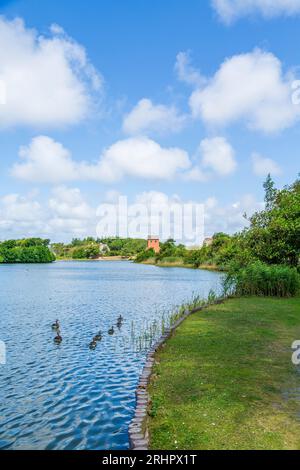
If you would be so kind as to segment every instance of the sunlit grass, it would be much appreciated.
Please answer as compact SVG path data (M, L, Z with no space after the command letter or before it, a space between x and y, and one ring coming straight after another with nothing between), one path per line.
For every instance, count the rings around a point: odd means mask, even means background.
M175 334L157 356L159 364L155 366L153 382L150 389L152 399L151 416L149 423L152 449L300 449L300 373L291 361L291 344L296 339L300 339L300 298L286 300L259 298L243 298L228 301L224 304L210 307L206 310L191 316L181 325Z

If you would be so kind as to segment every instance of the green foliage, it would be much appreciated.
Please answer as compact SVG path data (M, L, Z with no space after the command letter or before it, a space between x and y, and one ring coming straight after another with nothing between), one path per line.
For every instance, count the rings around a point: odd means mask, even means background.
M295 296L299 292L300 284L300 276L295 268L291 268L287 266L266 265L259 261L242 268L233 267L228 273L224 281L224 291L225 295L229 293L239 296L264 296L287 297Z
M197 250L187 251L184 256L184 263L196 267L203 265L214 266L226 270L233 264L239 267L244 267L258 260L267 264L284 265L295 267L299 267L300 247L300 179L296 180L293 184L277 191L270 174L264 184L266 209L254 214L249 220L249 227L241 233L230 236L223 233L218 233L213 236L213 243L209 246L205 246Z
M31 239L11 240L5 241L0 244L0 263L5 263L9 264L18 263L49 263L55 261L55 256L50 250L48 246L51 241L38 238L29 238Z
M204 265L209 266L214 266L224 270L233 260L239 260L239 264L243 264L249 260L245 249L241 243L240 235L230 236L223 233L218 233L213 236L213 243L209 246L204 246L197 250L186 250L184 258L184 263L187 265L191 265L197 268Z
M155 253L154 249L148 249L150 250L145 250L138 254L135 261L138 263L142 263L152 258L155 258Z
M100 244L105 244L108 248L107 252L101 253L102 256L110 257L113 256L132 257L143 252L146 248L147 244L146 240L141 239L117 238L96 239L92 237L88 237L83 239L74 238L70 244L57 243L52 245L52 248L59 259L94 259L100 256L100 248Z
M266 193L266 210L255 213L250 219L250 227L243 234L244 239L243 241L244 245L254 258L258 259L268 264L284 264L296 267L299 265L300 247L300 180L296 180L294 184L286 187L282 190L274 190L274 184L269 176L265 185Z
M146 249L147 245L147 241L143 239L117 238L107 238L100 241L105 244L109 247L110 251L109 256L120 256L129 257L134 256L142 252Z
M73 249L73 247L69 250L64 247L63 248L63 253L64 253L66 257L71 256L72 259L78 260L89 259L93 259L98 258L100 254L99 245L94 242L90 242L87 244L82 245L78 244L75 244Z

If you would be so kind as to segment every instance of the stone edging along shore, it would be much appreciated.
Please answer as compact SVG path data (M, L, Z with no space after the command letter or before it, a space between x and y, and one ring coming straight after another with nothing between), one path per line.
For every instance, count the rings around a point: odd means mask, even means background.
M147 424L148 416L148 409L150 402L150 397L148 391L148 386L151 379L153 367L155 363L155 354L184 320L192 314L199 312L211 306L223 303L225 299L218 299L216 301L190 311L186 311L182 317L170 328L166 330L164 334L160 338L151 348L148 353L146 358L146 362L141 375L139 381L136 391L136 400L137 398L135 414L129 426L129 436L130 448L133 450L148 450L149 444L149 436Z

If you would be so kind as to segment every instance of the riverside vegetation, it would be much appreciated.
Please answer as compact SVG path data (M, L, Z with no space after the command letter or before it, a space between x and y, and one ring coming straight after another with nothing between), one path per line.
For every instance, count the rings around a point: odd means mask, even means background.
M164 347L158 352L149 391L151 398L148 422L151 449L245 450L300 449L300 424L299 369L291 362L292 344L300 335L299 259L300 251L300 180L280 191L276 190L272 180L269 176L265 184L266 196L266 209L251 216L249 228L232 237L220 233L214 237L212 245L191 254L197 266L204 262L222 266L225 271L223 289L229 299L221 305L212 306L187 318Z
M300 180L278 191L269 175L265 183L265 209L254 214L249 220L249 227L242 232L232 236L222 233L215 234L211 245L191 250L170 240L161 244L161 252L156 255L152 250L146 251L146 240L112 239L74 239L70 245L54 244L49 248L49 240L32 239L2 242L0 246L0 263L50 262L57 259L99 259L99 243L106 249L100 254L107 257L116 256L132 258L137 262L153 263L162 266L208 267L224 271L223 295L231 298L224 304L208 308L187 318L163 349L159 351L150 390L151 398L149 429L152 449L300 449L299 398L299 371L291 362L291 344L300 334L299 262L300 250ZM214 303L217 297L212 291L205 302L197 296L190 303L163 313L161 320L148 325L131 325L131 341L137 350L146 350L159 336L188 310Z
M34 239L12 240L0 243L0 262L4 263L49 262L56 260L92 260L101 257L111 258L115 257L131 259L138 263L144 263L155 264L159 266L176 266L197 268L203 267L227 272L227 284L228 293L235 285L239 294L288 296L294 295L298 288L299 277L300 235L300 182L299 178L292 184L280 190L276 189L270 174L264 184L265 194L265 209L256 213L249 219L245 216L249 223L249 227L238 233L231 236L224 233L217 233L213 236L211 245L195 249L188 249L183 244L176 245L175 241L171 239L161 244L160 253L155 254L153 250L147 250L147 241L142 239L128 239L114 238L96 239L90 236L82 240L75 238L70 244L58 243L52 244L49 249L49 240Z
M82 260L97 259L100 255L108 259L116 256L124 258L131 258L138 255L146 249L147 243L145 239L115 238L104 238L102 239L98 238L88 237L82 240L74 238L70 244L59 243L55 243L51 245L53 251L58 259L65 260ZM102 249L98 248L101 244Z
M38 238L28 238L30 239L12 240L0 242L0 263L10 264L11 263L49 263L55 261L55 256L49 248L50 240L45 240Z
M148 422L151 449L170 450L182 449L189 450L227 450L300 449L300 429L299 370L291 361L293 340L300 337L300 297L281 299L266 297L241 297L228 300L221 305L213 306L189 317L184 321L173 336L156 355L156 362L149 391L151 398Z
M272 179L270 175L264 184L265 192L265 209L256 213L249 219L245 213L245 218L249 223L249 227L241 232L231 236L224 233L218 233L214 235L210 246L204 246L199 249L188 249L182 245L176 246L174 240L169 240L162 245L160 253L156 255L153 250L141 252L137 257L137 262L150 262L161 265L173 264L184 265L197 268L203 266L227 271L233 267L244 267L258 261L271 265L284 265L297 268L299 263L300 247L300 179L296 180L293 184L281 190L276 189Z

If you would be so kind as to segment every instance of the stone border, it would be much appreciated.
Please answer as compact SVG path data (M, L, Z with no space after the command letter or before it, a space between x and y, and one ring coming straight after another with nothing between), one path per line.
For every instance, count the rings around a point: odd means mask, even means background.
M184 320L192 314L199 312L213 305L217 305L223 303L225 299L221 298L209 304L206 304L190 311L187 310L180 319L178 319L172 327L164 331L165 332L155 344L151 348L146 356L146 360L136 391L136 408L134 417L129 426L129 435L130 449L135 451L142 450L148 450L149 444L149 434L147 426L148 410L150 402L150 396L148 392L148 386L149 386L155 361L155 355L156 353Z

